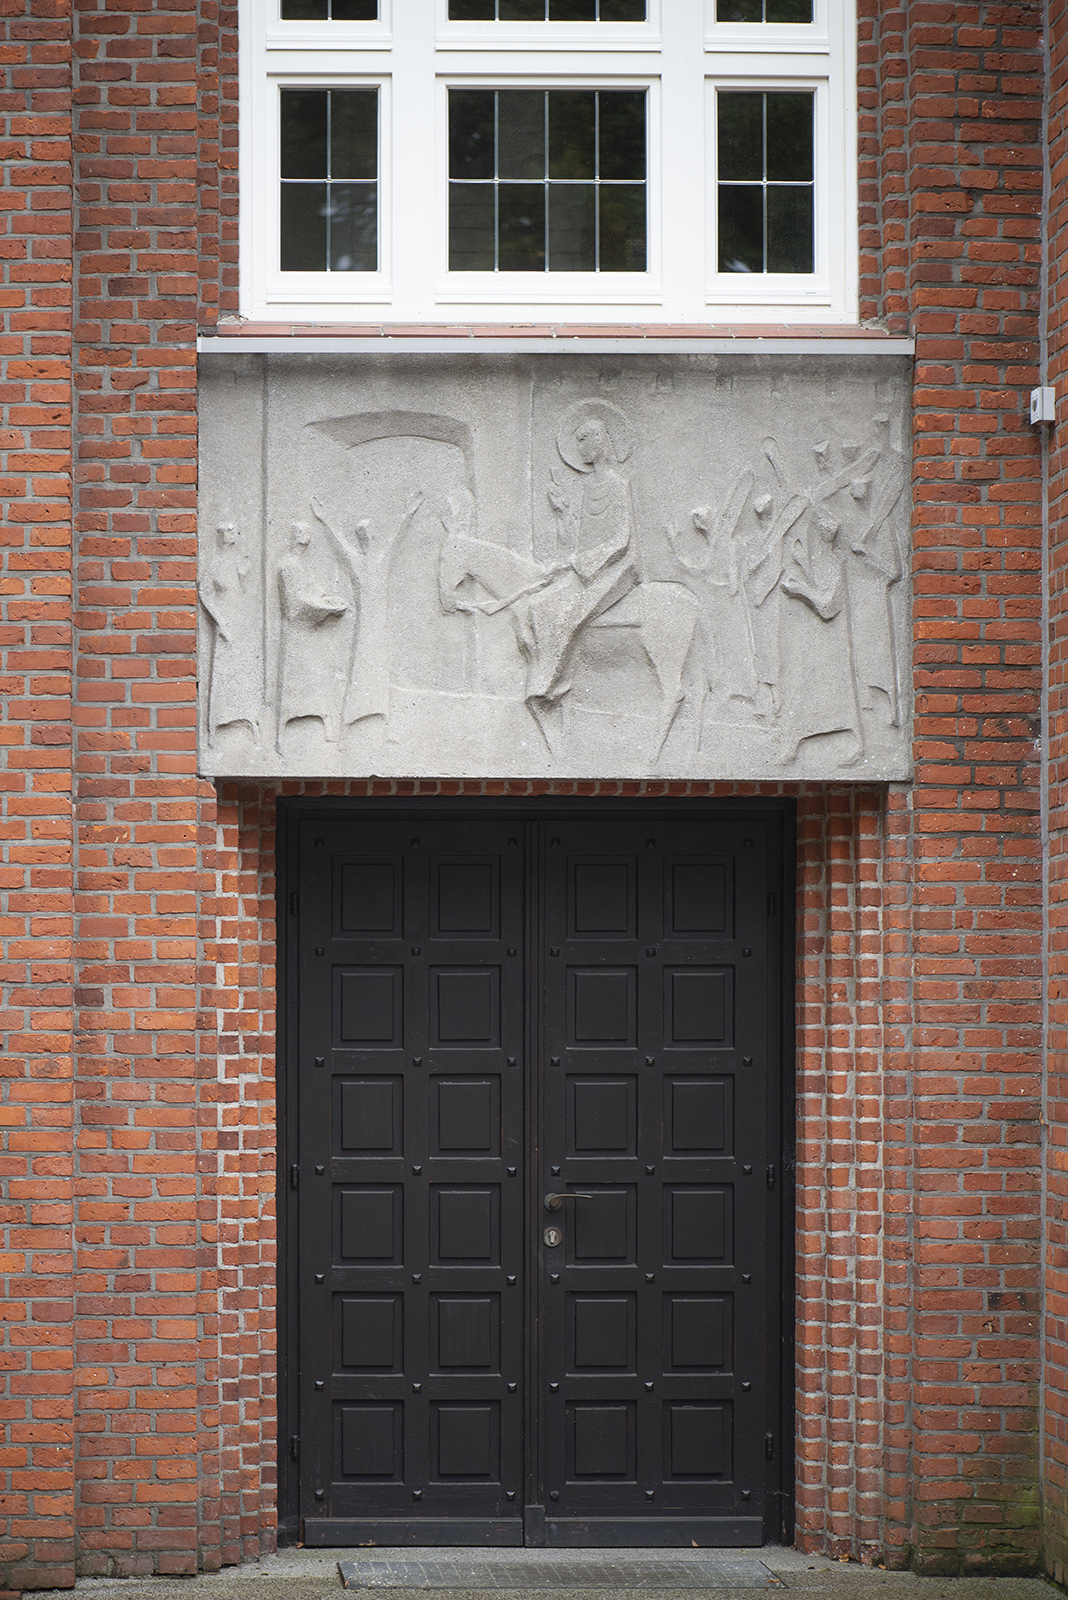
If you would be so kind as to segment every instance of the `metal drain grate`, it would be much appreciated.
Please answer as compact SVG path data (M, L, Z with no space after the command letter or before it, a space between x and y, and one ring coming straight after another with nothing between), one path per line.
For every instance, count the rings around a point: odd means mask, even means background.
M695 1557L671 1557L616 1560L587 1560L554 1552L550 1558L534 1559L528 1557L471 1559L462 1557L426 1560L380 1560L368 1558L337 1563L346 1590L399 1589L524 1590L620 1589L625 1588L699 1590L740 1588L777 1589L787 1586L759 1560L742 1561Z

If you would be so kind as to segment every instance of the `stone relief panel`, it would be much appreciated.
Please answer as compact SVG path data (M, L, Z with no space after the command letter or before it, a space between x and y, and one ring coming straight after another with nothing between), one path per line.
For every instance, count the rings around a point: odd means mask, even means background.
M907 361L883 357L547 356L204 357L201 364L200 765L205 775L657 777L878 780L909 777L911 718Z

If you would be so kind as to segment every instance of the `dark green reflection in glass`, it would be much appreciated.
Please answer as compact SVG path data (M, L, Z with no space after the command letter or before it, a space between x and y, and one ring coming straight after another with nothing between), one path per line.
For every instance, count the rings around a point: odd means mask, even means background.
M378 0L282 0L281 14L282 20L375 21L378 16Z
M641 22L646 21L646 0L449 0L448 17L453 21Z
M374 272L378 266L377 213L378 132L377 91L373 89L285 89L281 91L280 137L281 206L280 213L281 271Z
M449 153L450 165L449 262L452 271L644 272L647 266L645 91L571 90L452 90L449 96Z
M803 92L720 92L718 99L718 259L720 272L801 274L814 272L814 96Z
M813 20L813 9L812 0L717 0L717 22L738 22L811 24Z
M545 91L500 91L497 96L498 109L497 136L498 178L514 180L543 180L545 173L545 126L546 116Z

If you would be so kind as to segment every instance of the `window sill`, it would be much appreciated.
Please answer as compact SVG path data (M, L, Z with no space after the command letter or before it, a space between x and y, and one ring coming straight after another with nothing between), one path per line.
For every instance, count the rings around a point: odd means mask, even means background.
M576 352L631 351L653 353L833 353L865 352L899 356L914 354L914 340L878 329L854 324L728 323L719 324L595 323L410 323L352 324L234 319L201 331L197 344L200 352L357 353L402 349L441 353L478 346L486 352L511 353L557 350Z

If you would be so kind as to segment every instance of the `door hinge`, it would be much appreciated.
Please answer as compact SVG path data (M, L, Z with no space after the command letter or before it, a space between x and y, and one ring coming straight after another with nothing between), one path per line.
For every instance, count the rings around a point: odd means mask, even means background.
M297 1434L291 1435L289 1449L290 1457L294 1460L298 1460L300 1456L300 1436Z
M299 1179L300 1169L298 1164L295 1163L290 1166L290 1187L295 1190L299 1187Z
M769 918L773 918L776 914L776 907L777 905L775 892L768 893L767 906L767 914Z
M776 1182L776 1169L773 1164L769 1164L766 1171L766 1175L767 1189L774 1190Z
M296 917L299 911L299 896L297 890L290 893L289 902L290 915Z
M771 1433L765 1434L765 1456L768 1461L772 1461L775 1456L775 1436Z

